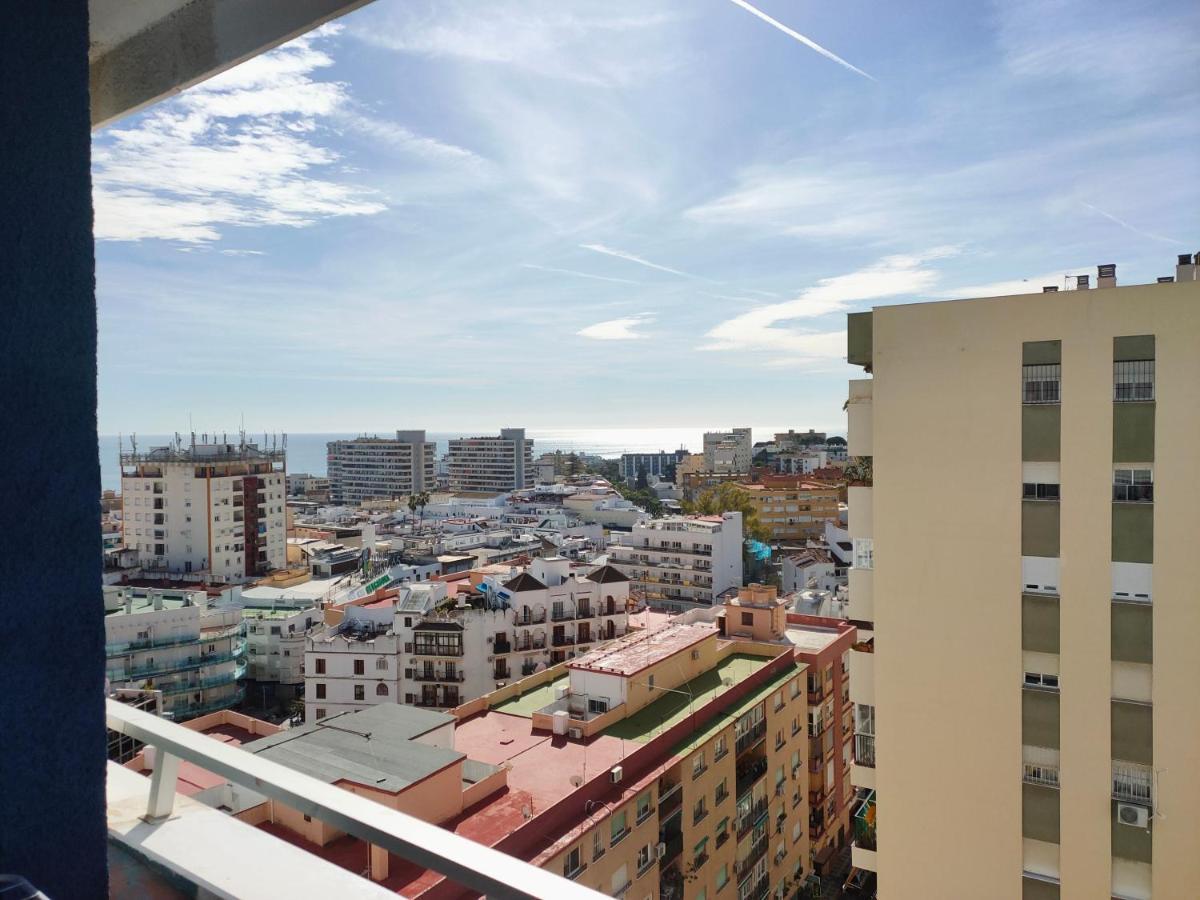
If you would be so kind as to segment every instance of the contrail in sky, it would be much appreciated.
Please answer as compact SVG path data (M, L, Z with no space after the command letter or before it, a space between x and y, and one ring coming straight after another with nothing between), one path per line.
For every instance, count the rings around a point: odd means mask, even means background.
M860 69L796 31L788 27L755 7L745 0L729 0L731 2L747 11L789 36L830 60L872 81L877 81L874 77Z

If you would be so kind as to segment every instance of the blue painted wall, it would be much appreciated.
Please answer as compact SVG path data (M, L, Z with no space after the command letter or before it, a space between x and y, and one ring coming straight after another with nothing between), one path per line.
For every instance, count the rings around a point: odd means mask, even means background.
M99 470L96 449L96 319L89 160L90 148L87 0L41 0L6 4L0 41L0 452L2 496L11 515L0 570L0 596L7 624L0 642L0 872L20 873L56 900L107 897L104 806L103 615L100 583L102 564L98 527Z

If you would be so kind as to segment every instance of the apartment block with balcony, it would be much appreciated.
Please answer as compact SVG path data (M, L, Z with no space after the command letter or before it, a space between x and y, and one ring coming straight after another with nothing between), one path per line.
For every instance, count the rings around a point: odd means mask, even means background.
M839 511L838 487L827 484L799 479L794 480L775 478L769 483L733 484L734 488L756 509L759 523L769 531L769 539L772 543L789 542L802 542L822 537L826 522L837 523Z
M266 607L244 606L242 611L247 649L247 676L259 686L270 685L271 694L280 699L293 699L304 683L305 639L310 630L324 626L321 610L280 605Z
M137 550L142 569L170 573L207 573L215 579L240 582L286 567L285 484L285 451L274 445L268 448L242 440L238 443L177 443L140 452L136 450L121 453L122 525L124 545Z
M241 682L246 673L246 643L239 609L211 607L205 591L105 586L104 591L105 615L106 680L110 689L131 689L161 692L161 716L180 721L237 705L245 696Z
M425 430L396 431L396 438L367 437L327 442L327 469L330 500L336 505L359 505L369 500L406 498L411 495L435 489L436 444L427 441Z
M469 437L450 440L446 460L449 490L456 493L495 495L534 487L537 474L533 465L533 439L527 439L523 428L501 429L498 436Z
M727 432L707 432L703 434L703 459L704 471L712 473L749 473L752 465L753 457L753 449L752 428L734 428Z
M635 524L628 535L612 535L608 550L610 564L631 579L634 588L653 606L676 611L701 606L712 606L721 593L742 583L742 519L739 511L712 516L668 516Z
M1190 697L1200 679L1200 661L1190 647L1200 630L1200 611L1190 600L1200 579L1200 558L1189 548L1200 525L1200 483L1193 473L1200 426L1200 286L1193 279L1117 288L1114 267L1101 266L1095 289L1082 277L1074 290L880 308L849 317L849 359L873 375L851 383L849 440L852 463L849 528L855 545L848 603L860 637L850 656L856 751L852 777L862 796L855 818L855 865L875 870L887 895L1065 898L1187 896L1200 878L1200 825L1173 812L1200 803L1194 736L1200 733L1200 710ZM942 449L936 503L912 474L922 466L912 433ZM988 813L966 830L949 826L962 807L956 791L930 792L921 785L931 781L969 786L973 804ZM938 879L931 882L926 849L936 833ZM931 746L954 747L950 755L928 753Z

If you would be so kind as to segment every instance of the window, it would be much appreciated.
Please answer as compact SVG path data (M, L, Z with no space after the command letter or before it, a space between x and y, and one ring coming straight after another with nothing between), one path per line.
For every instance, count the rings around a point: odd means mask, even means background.
M705 797L701 796L695 803L693 813L693 824L698 823L704 819L708 813Z
M386 670L388 667L388 661L386 657L378 657L376 660L376 670Z
M727 779L723 778L718 784L715 790L714 797L714 804L719 805L728 796Z
M1114 361L1114 401L1149 401L1154 399L1155 360Z
M728 752L728 745L727 736L723 734L714 739L714 761L720 761Z
M778 711L782 709L784 705L783 691L776 692L774 699L774 711Z
M798 676L790 682L790 697L793 699L800 695L800 680Z
M1140 469L1122 468L1113 470L1113 501L1118 502L1153 502L1153 475L1151 469Z
M702 749L693 756L693 779L698 778L707 768L705 761L705 754Z
M1056 501L1060 499L1060 484L1023 483L1023 490L1022 499L1029 500L1054 500Z
M716 879L716 887L719 892L729 881L728 864L724 864L717 870Z
M650 865L654 858L652 845L647 844L641 847L639 847L636 860L636 865L639 874L643 873Z
M317 683L315 687L316 687L316 699L326 699L326 685L323 683Z
M326 715L326 710L323 708L316 708L315 713L315 718L318 720L323 719Z
M355 659L353 662L353 671L355 675L361 675L365 674L365 661L361 659Z
M589 698L588 703L588 712L596 714L605 714L608 710L608 698Z
M752 612L741 612L741 624L745 626L753 626L754 622L754 617Z
M580 847L575 847L564 856L563 871L564 877L570 878L574 878L581 870Z
M377 696L388 696L389 692L388 686L385 683L379 682L376 687L376 692L375 692Z
M1022 403L1029 404L1061 403L1061 364L1042 364L1040 365L1024 365L1022 371Z
M853 567L857 569L873 569L873 538L853 538Z
M326 674L326 660L323 658L315 658L315 674Z
M698 842L693 849L693 869L698 868L708 861L707 846L708 838L704 837Z
M626 811L622 810L611 817L610 826L610 843L615 846L628 832Z
M1059 690L1059 676L1041 673L1036 673L1026 672L1024 675L1024 686L1026 687L1057 691Z
M593 861L600 859L606 851L602 834L600 829L593 830L593 848L592 855Z
M648 791L638 796L636 803L637 805L637 822L640 823L648 817L651 811L651 793Z
M729 828L729 817L725 817L718 822L715 830L716 846L720 848L729 838L730 833Z
M361 701L365 699L365 689L363 685L354 685L354 699L357 701Z
M653 691L655 686L655 678L653 674L648 676L648 687L650 691Z

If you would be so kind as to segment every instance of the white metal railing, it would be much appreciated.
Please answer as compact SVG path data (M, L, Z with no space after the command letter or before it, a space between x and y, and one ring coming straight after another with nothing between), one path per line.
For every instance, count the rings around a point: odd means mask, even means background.
M1112 761L1112 794L1115 799L1131 801L1148 805L1152 804L1153 772L1150 766L1124 761Z
M154 823L171 815L180 760L187 760L234 783L248 788L424 868L438 872L458 884L489 897L548 900L588 900L601 894L506 854L297 771L114 700L106 700L106 727L157 749L146 818Z
M1059 780L1059 766L1030 762L1024 762L1023 767L1023 781L1027 783L1056 788L1060 787Z

